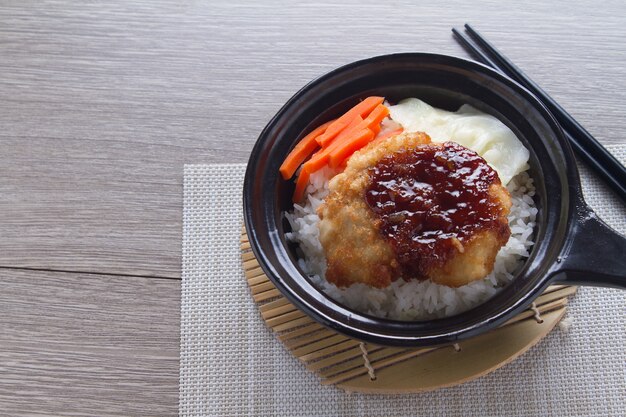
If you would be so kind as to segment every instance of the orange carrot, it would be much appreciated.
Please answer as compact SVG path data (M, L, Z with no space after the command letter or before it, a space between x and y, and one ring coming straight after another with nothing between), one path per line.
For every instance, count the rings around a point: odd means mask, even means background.
M310 172L304 168L301 170L297 180L295 190L294 189L293 202L296 203L301 202L304 196L304 193L308 185L310 176Z
M389 114L389 110L386 106L382 105L378 105L359 126L358 125L354 130L366 128L372 129L374 126L378 127L384 118Z
M335 168L339 166L356 151L367 145L374 137L374 132L368 129L363 129L348 137L329 152L328 163L331 168Z
M351 129L344 128L340 135L328 142L328 144L312 156L310 160L305 163L304 167L311 173L315 172L328 164L329 158L332 153L345 142L353 140L354 135L362 134L364 130L370 130L374 136L380 131L380 123L389 113L388 108L383 105L378 105L363 121L357 124L353 123L355 127ZM330 166L334 168L338 166L336 161ZM356 116L355 119L360 118L360 116ZM355 149L348 154L351 155ZM332 127L332 124L327 131ZM362 142L357 141L357 144Z
M286 181L291 178L302 163L318 146L316 138L325 132L328 127L334 120L321 125L305 136L293 149L286 158L279 169L282 176Z
M390 113L387 107L381 104L376 107L364 120L362 119L360 123L355 123L354 121L346 128L334 139L329 142L332 143L343 140L348 136L364 129L369 129L373 131L375 135L381 130L380 124L385 117Z
M371 96L362 101L336 120L326 123L315 129L301 140L291 152L280 167L280 172L284 179L290 179L301 164L303 164L296 182L293 198L293 202L299 202L303 199L311 174L328 165L333 168L344 166L351 155L371 142L381 130L381 122L389 113L389 109L382 104L383 97ZM385 134L381 137L385 138L401 132L401 130ZM313 154L308 161L304 162L319 145L323 147Z
M326 148L328 149L323 149L314 154L303 166L303 170L307 170L310 174L311 173L315 172L322 168L327 164L328 160L329 152L330 148Z
M333 139L350 124L353 118L358 115L364 117L370 113L375 108L383 102L384 97L370 96L352 108L340 117L332 124L328 128L324 134L317 138L317 142L322 146L326 146L328 142Z
M337 141L340 141L352 132L356 126L360 125L363 121L364 119L359 115L357 115L346 128L339 133L335 138L331 140L326 142L325 148L329 146L333 143Z
M369 129L373 131L375 136L380 132L382 128L380 124L376 124L369 127Z
M326 148L325 146L317 152L303 165L303 169L307 170L311 173L315 172L328 164L329 157L330 153L346 140L345 137L340 140L334 140L329 143Z

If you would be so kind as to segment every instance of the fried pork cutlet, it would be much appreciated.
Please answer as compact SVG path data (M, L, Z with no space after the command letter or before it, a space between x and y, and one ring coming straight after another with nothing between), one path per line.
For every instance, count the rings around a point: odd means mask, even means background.
M497 252L507 241L510 235L507 218L511 205L509 193L502 185L496 172L476 153L454 142L432 143L425 133L409 133L372 143L351 157L344 171L329 182L330 193L318 210L321 220L319 225L321 242L327 258L326 279L342 288L360 282L380 289L386 287L399 278L406 279L429 280L452 287L457 287L485 277L493 268Z

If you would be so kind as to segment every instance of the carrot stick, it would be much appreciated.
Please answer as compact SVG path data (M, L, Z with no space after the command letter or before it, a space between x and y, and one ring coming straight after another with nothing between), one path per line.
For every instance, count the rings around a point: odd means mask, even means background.
M389 110L386 106L382 105L378 105L359 126L358 125L354 130L366 128L372 129L374 126L378 127L384 118L389 114Z
M308 185L310 176L310 172L304 168L301 170L297 180L295 190L294 189L293 202L296 203L301 202L304 196L304 193Z
M296 145L283 162L279 170L283 178L287 180L291 178L302 163L318 146L316 139L317 137L325 132L328 127L334 120L321 125L308 134L301 140Z
M335 168L340 165L356 151L367 145L374 137L374 133L368 129L362 129L343 141L329 153L328 163L331 168Z
M317 143L324 147L327 143L333 139L350 124L353 118L357 115L364 117L370 113L375 108L383 102L384 97L370 96L352 108L330 125L324 134L317 138Z
M327 164L328 160L329 152L330 148L326 148L328 149L323 149L314 154L303 166L303 170L307 170L310 174L322 168Z
M381 130L380 124L385 117L390 113L387 107L381 104L376 107L364 120L362 119L360 123L352 123L347 127L334 139L329 142L333 143L336 141L342 141L348 136L364 129L369 129L373 131L375 135Z
M330 156L331 152L359 131L364 129L355 130L355 127L363 125L365 121L358 114L350 124L353 128L346 127L337 137L327 142L326 146L312 156L310 160L304 165L306 168L311 173L315 172L328 164L329 154Z
M342 143L344 142L346 138L344 138L340 141L336 139L329 143L327 147L321 149L317 152L303 165L303 169L307 170L311 173L315 172L320 169L327 165L330 153L335 149Z
M360 125L363 121L364 119L359 115L357 115L346 128L339 133L335 138L327 142L325 146L323 147L327 147L329 146L336 141L340 141L352 132L356 126Z
M380 124L375 124L369 127L369 129L373 131L375 136L382 130L380 129L382 129Z
M381 130L380 124L385 117L389 114L389 109L383 105L379 105L359 124L353 123L357 126L351 129L345 128L340 134L332 140L328 142L328 145L313 155L311 159L305 163L305 167L312 173L320 169L328 163L330 155L339 147L341 147L345 142L353 140L353 135L362 134L364 130L370 130L374 136ZM334 168L338 166L337 158L341 158L336 156L334 161L330 166ZM357 148L350 152L347 156L350 156ZM327 131L332 127L332 124ZM356 143L362 143L357 141Z

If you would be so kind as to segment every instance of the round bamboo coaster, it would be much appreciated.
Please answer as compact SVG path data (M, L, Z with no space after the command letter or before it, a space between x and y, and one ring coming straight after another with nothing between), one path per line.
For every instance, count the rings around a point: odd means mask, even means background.
M276 334L279 340L310 370L318 374L324 385L332 384L347 391L375 393L401 393L420 392L457 385L481 377L510 362L528 350L552 330L564 315L568 298L576 292L576 286L551 286L536 300L531 309L525 311L495 330L453 345L425 348L392 348L363 343L328 329L317 323L290 303L275 287L262 270L251 250L245 228L241 237L242 264L253 299L257 303L263 319Z

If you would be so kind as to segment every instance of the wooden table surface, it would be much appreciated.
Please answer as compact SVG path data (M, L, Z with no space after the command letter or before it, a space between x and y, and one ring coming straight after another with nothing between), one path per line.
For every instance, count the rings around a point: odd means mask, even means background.
M541 85L603 143L626 143L626 8L622 1L586 2L497 1L418 4L414 2L320 2L152 1L126 2L16 1L0 1L0 415L170 415L177 414L183 163L244 162L260 130L286 99L311 79L350 61L380 54L405 51L426 51L467 56L451 37L450 28L470 21Z

